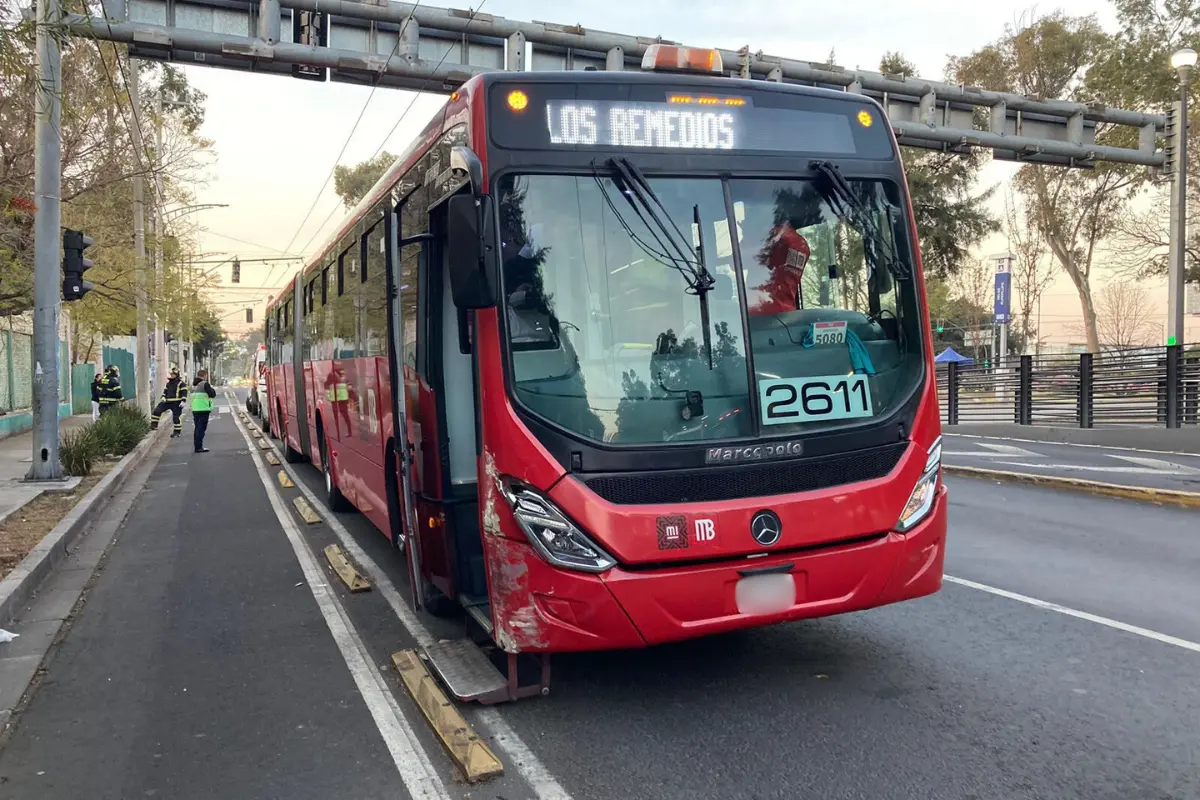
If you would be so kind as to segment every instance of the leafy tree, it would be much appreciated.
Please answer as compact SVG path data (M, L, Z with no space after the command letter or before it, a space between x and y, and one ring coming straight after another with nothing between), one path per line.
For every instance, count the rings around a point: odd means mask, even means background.
M1171 53L1183 47L1200 48L1200 3L1190 0L1159 2L1155 0L1114 0L1120 28L1111 46L1089 72L1089 82L1102 89L1114 106L1153 113L1166 113L1179 96L1176 74L1169 64ZM1162 276L1168 272L1169 215L1164 212L1168 199L1169 183L1146 188L1147 195L1154 201L1151 210L1126 215L1121 222L1117 260L1123 269L1137 276ZM1188 186L1188 236L1185 249L1185 264L1189 280L1200 280L1200 185L1194 179ZM1190 113L1188 167L1190 175L1200 174L1200 110L1194 104ZM1135 131L1126 132L1126 146L1136 146Z
M86 276L98 288L72 307L77 344L104 334L122 333L133 327L135 273L131 177L142 175L152 187L152 169L160 167L165 202L189 199L196 172L195 154L209 144L195 135L204 115L204 95L190 88L180 70L139 61L145 95L136 119L143 128L143 141L152 145L152 98L161 86L169 103L163 116L164 145L162 154L133 151L130 133L136 117L131 113L128 87L131 64L122 48L88 39L70 38L63 40L62 214L64 226L84 229L96 242L87 255L98 265ZM32 303L34 101L37 91L31 30L6 31L5 44L15 43L18 56L11 70L0 65L0 196L0 287L0 316L28 311ZM153 310L163 300L151 281L148 299ZM153 217L154 192L147 191L147 220ZM147 251L154 252L153 240L147 235Z
M969 249L999 227L985 207L995 188L975 193L974 188L981 168L986 160L986 152L974 148L962 154L902 146L902 155L916 220L923 262L927 277L945 278L955 273L970 258ZM899 53L886 53L880 63L881 72L894 75L915 75L916 67Z
M1096 314L1091 283L1095 251L1103 241L1117 233L1128 203L1144 180L1144 171L1122 164L1104 162L1089 170L1025 164L1018 172L1013 185L1058 264L1071 279L1079 298L1089 352L1098 352L1100 345L1096 328ZM1008 91L1036 97L1059 98L1105 104L1114 96L1109 82L1091 78L1089 71L1113 46L1113 39L1101 29L1094 16L1074 17L1058 12L1022 25L1008 26L1001 38L966 57L951 59L951 70L958 82L993 90ZM1117 143L1124 132L1103 127L1097 130L1097 141L1103 144Z
M219 344L227 340L219 321L211 306L204 305L193 315L192 324L194 346L197 359L205 358L216 349Z
M334 189L347 209L351 209L361 201L397 158L384 150L377 156L352 166L337 165L334 172Z

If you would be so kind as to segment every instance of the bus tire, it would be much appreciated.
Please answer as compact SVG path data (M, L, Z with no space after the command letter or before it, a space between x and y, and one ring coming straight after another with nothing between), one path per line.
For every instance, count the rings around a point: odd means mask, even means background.
M302 454L298 451L292 448L285 438L284 440L284 455L286 462L294 464L301 463L305 460Z
M337 512L350 510L351 505L338 487L333 476L328 444L322 426L318 426L319 446L321 465L324 477L324 482L326 493L326 504L330 510Z
M449 618L457 616L461 609L458 604L453 601L432 584L425 582L424 587L422 604L425 611L434 617Z

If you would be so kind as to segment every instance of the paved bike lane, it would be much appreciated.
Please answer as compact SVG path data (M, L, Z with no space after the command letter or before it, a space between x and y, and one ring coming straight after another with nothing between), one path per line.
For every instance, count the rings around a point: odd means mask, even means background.
M46 662L41 683L0 755L0 797L36 800L76 798L324 798L346 794L358 798L407 798L390 756L310 590L229 415L216 414L208 434L209 453L192 454L189 424L184 437L171 443L130 512L71 627Z

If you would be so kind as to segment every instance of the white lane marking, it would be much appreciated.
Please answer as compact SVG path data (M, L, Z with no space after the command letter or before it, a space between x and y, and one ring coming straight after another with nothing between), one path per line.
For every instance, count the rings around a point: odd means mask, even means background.
M1200 653L1200 643L1190 641L1104 617L995 587L960 578L944 575L945 581L971 588L1047 610L1073 617L1195 652Z
M998 461L999 465L1022 467L1038 470L1084 471L1131 475L1153 475L1180 476L1193 473L1183 472L1179 469L1165 469L1146 467L1122 466L1109 466L1095 465L1030 463L1003 461Z
M1170 474L1187 475L1200 474L1200 469L1159 459L1115 454L1109 453L1106 457L1118 459Z
M375 668L365 646L336 596L325 582L324 576L260 459L251 456L272 507L287 536L304 573L305 578L346 664L409 793L414 800L447 800L451 797L388 687ZM249 435L235 415L235 425L250 450L254 449Z
M567 793L530 749L494 708L484 708L477 713L477 721L490 732L493 742L505 752L513 762L518 772L540 800L572 800L571 796Z
M1047 445L1058 447L1070 447L1120 451L1126 452L1181 456L1191 458L1200 458L1200 453L1191 453L1180 451L1168 451L1129 447L1083 443L1036 440L1013 437L983 436L984 435L955 433L943 430L943 436L961 439L980 440L985 439Z
M980 447L990 448L988 451L958 451L947 448L944 454L951 457L993 458L1000 457L1044 458L1047 456L1025 449L1008 445L979 442Z
M335 534L354 562L365 570L373 585L381 594L403 625L420 646L427 647L436 641L435 637L427 630L388 577L361 547L341 522L328 509L297 473L294 466L285 462L283 466L292 477L293 482ZM572 800L572 796L562 787L531 749L494 709L484 709L475 714L480 726L508 756L517 772L540 800Z

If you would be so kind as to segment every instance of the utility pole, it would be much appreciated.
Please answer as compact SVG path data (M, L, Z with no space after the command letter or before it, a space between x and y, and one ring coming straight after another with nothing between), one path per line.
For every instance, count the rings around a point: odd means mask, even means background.
M134 236L136 265L135 269L136 285L135 291L136 307L136 388L138 404L148 415L153 407L149 382L148 319L146 280L146 251L145 244L144 177L142 165L146 162L140 127L140 108L138 66L137 60L129 58L130 72L128 87L133 115L133 123L130 129L137 167L133 180L134 198Z
M62 78L59 36L62 11L59 0L41 0L37 3L36 54L38 73L35 126L35 261L32 412L34 429L31 466L27 480L61 480L63 476L59 455L58 423L59 391L60 242L61 214L61 144L60 139Z
M155 129L155 162L154 179L155 183L156 245L155 253L157 296L160 307L163 302L165 283L164 249L165 225L163 209L164 198L161 173L163 164L162 151L164 102L162 88L157 91L156 104ZM167 366L166 322L167 316L165 308L159 308L156 314L155 346L156 360L156 377L154 383L153 397L157 398L165 385Z
M1174 167L1170 209L1167 333L1167 345L1182 345L1184 341L1184 304L1187 232L1187 172L1188 98L1192 69L1197 65L1197 52L1189 48L1183 48L1172 55L1171 62L1178 80L1179 99L1172 111L1175 124L1173 133Z

